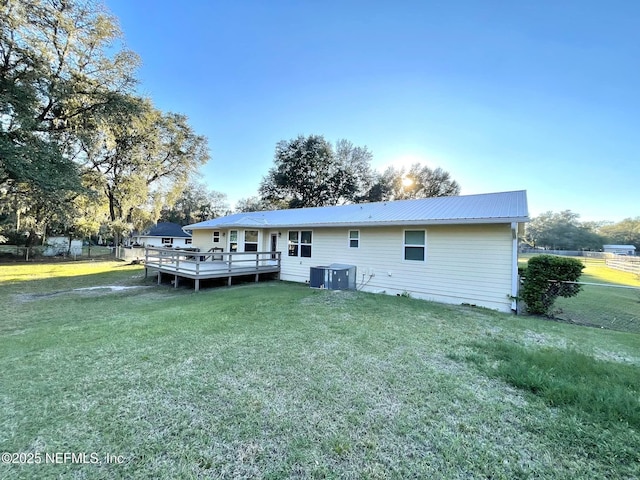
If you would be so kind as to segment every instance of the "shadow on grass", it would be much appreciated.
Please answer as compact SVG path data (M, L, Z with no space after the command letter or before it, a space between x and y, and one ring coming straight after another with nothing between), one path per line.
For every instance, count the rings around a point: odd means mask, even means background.
M539 396L551 407L570 408L589 416L591 421L611 425L620 425L621 422L640 430L640 405L638 383L640 376L640 365L600 360L576 351L548 347L537 349L531 349L512 343L497 341L490 342L476 342L470 345L477 353L462 358L474 364L485 374L502 379L513 386Z
M628 472L635 471L640 462L640 399L638 385L640 365L601 360L575 351L548 347L532 349L504 341L487 341L468 344L475 352L464 355L450 354L449 358L474 364L484 375L500 379L514 387L539 397L549 407L563 410L564 414L556 416L542 428L531 425L527 426L551 446L573 455L596 456L608 460L612 465L621 466Z

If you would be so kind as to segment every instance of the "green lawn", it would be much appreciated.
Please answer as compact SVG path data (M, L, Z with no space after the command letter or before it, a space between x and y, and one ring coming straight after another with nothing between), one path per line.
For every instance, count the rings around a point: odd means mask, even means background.
M272 282L194 291L155 285L153 278L144 280L142 268L111 262L75 262L51 265L0 265L0 348L4 365L0 375L0 452L23 452L41 464L0 465L0 478L400 478L640 478L640 436L637 380L640 376L640 335L578 326L466 307L445 306L402 297L308 289L305 285ZM88 463L45 464L45 454L85 452ZM564 363L584 365L584 370L552 368ZM122 463L105 463L104 455L121 456ZM589 407L575 399L590 393ZM512 364L520 367L520 373L507 369Z
M575 257L584 262L585 268L580 278L580 282L601 284L610 286L584 285L581 292L575 297L569 298L558 298L554 305L553 314L556 318L580 324L595 326L603 328L640 333L640 278L635 274L620 271L607 267L603 260ZM524 267L531 254L520 258L519 264ZM637 288L619 288L622 286L628 286Z

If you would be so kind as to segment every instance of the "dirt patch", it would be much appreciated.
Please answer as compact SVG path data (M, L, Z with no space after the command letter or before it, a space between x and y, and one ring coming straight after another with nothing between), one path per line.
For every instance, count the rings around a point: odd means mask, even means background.
M97 294L107 294L120 292L133 289L152 288L149 286L132 286L110 285L105 286L98 286L56 291L44 293L20 294L15 295L16 301L25 302L33 301L45 298L49 298L67 294L78 294L82 295Z
M612 361L620 363L629 363L633 364L640 365L640 358L638 357L629 356L621 355L615 352L612 352L600 349L596 349L594 353L595 358L602 360L608 361Z

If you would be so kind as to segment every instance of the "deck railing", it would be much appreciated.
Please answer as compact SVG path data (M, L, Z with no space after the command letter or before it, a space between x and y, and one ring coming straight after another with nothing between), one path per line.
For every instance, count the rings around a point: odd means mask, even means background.
M226 271L230 274L246 271L248 273L256 272L265 267L281 267L281 252L246 252L202 251L196 248L188 249L176 249L157 247L145 247L145 267L162 270L164 267L177 274L185 273L199 275L214 268L221 273Z

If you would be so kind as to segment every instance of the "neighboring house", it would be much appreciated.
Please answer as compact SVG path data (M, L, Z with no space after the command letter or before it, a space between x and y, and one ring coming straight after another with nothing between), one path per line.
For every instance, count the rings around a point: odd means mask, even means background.
M310 268L336 263L356 266L357 288L366 291L400 295L407 294L419 298L454 304L470 304L506 311L514 310L518 287L517 245L523 223L529 220L526 191L408 200L326 207L240 213L185 226L193 235L193 246L205 250L219 248L225 251L282 251L280 279L289 281L310 282Z
M191 235L183 230L183 227L177 224L169 222L162 222L141 233L132 235L131 241L133 245L147 246L164 247L170 248L175 247L190 247L192 242Z
M611 253L619 255L623 255L634 256L636 252L636 247L633 245L603 245L603 249L605 253Z

